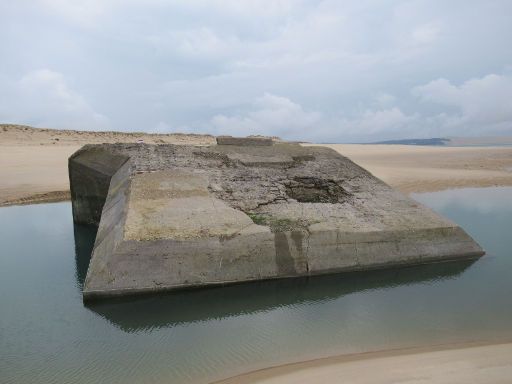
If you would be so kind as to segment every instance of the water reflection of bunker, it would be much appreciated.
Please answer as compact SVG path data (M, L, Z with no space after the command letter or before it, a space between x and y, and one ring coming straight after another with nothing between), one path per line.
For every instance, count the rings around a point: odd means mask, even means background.
M438 281L455 278L464 272L474 261L466 260L370 271L348 272L340 274L262 281L201 290L184 290L161 295L113 299L106 302L92 302L87 307L106 319L117 327L127 332L171 326L183 323L222 318L270 310L277 307L290 306L310 302L329 301L345 295L368 290L383 289L412 284ZM75 225L77 281L80 286L83 282L94 240L94 228Z

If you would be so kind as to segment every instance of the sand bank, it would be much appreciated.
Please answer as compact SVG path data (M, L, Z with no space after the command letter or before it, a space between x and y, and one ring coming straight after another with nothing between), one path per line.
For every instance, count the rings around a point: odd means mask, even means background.
M69 186L67 166L67 158L74 152L81 147L80 145L50 146L45 145L39 146L7 145L1 144L0 149L0 205L5 205L53 201L69 199Z
M393 383L410 384L428 383L445 384L461 384L474 383L485 384L510 383L512 376L512 343L489 345L458 345L376 352L332 357L261 370L217 382L219 384L250 384L259 383L263 384L314 383L389 384Z
M68 157L80 147L88 143L137 142L142 140L146 143L165 143L199 145L214 144L214 139L211 135L163 134L152 135L140 133L63 131L12 125L0 125L0 206L7 205L65 200L69 199L69 186L67 164ZM406 193L432 191L450 188L471 187L504 186L512 186L512 147L446 147L390 145L356 145L334 144L328 146L337 150L392 186Z
M65 130L41 129L24 126L0 124L0 206L60 201L69 199L68 160L69 156L85 144L125 142L137 142L142 141L151 144L161 144L165 143L199 145L206 145L215 143L213 136L208 135L124 133L116 132L96 132Z
M331 144L326 146L332 148L351 159L387 183L405 193L435 191L452 188L475 187L506 186L512 185L512 147L450 147L428 146L384 145Z

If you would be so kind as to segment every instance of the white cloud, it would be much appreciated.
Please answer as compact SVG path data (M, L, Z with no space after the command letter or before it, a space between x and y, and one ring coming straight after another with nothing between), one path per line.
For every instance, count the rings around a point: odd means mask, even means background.
M308 111L298 104L285 97L267 94L255 100L246 112L231 116L219 115L212 118L211 122L215 133L239 136L259 134L264 135L276 135L286 139L306 140L315 141L346 142L362 140L366 138L377 140L381 138L383 134L393 134L400 137L410 132L411 123L415 120L415 116L407 116L397 107L370 109L365 110L349 118L342 115L336 115L328 116L317 111ZM389 102L388 96L385 101Z
M512 59L509 38L512 34L512 2L504 0L490 2L472 1L470 6L462 6L457 2L433 2L426 0L392 0L387 2L322 0L189 0L35 0L0 2L0 87L0 119L43 125L74 127L104 127L108 122L96 109L108 116L113 130L177 130L221 132L268 133L292 138L322 141L365 141L398 138L473 134L511 134L508 82ZM57 69L60 73L37 73L36 68ZM481 76L497 72L496 79Z
M432 44L438 38L441 31L441 28L439 24L435 22L429 22L429 23L417 26L413 29L412 36L412 40L415 44L420 45Z
M63 75L57 72L46 69L42 69L27 73L19 81L5 85L8 91L4 95L4 99L0 108L0 119L6 121L17 122L47 127L92 130L103 130L109 127L108 118L94 111L82 96L68 87Z
M281 136L289 138L295 138L307 135L307 131L315 128L315 126L321 122L322 117L320 113L313 111L312 112L306 111L298 104L285 97L274 95L266 92L263 96L255 100L252 104L252 109L244 114L236 116L217 115L212 118L211 123L217 133L233 135L237 136L262 134L260 135L272 135Z
M411 135L411 124L415 118L414 116L408 116L401 111L397 106L392 108L373 110L369 109L352 119L342 119L339 124L344 134L350 137L362 137L377 138L381 137L383 133L389 134L395 137L404 137L404 132Z
M224 57L229 54L231 48L238 43L237 39L232 36L224 38L216 34L215 31L205 27L195 29L172 31L165 35L159 34L149 37L149 41L158 49L163 52L167 51L177 55L189 58L195 58Z
M455 112L444 112L438 117L443 124L453 132L476 133L480 134L491 133L495 134L505 130L509 132L512 128L512 76L491 74L480 78L470 79L458 86L445 79L438 79L413 89L413 94L417 96L424 101L443 105L454 108ZM465 129L465 132L460 129Z
M374 96L375 104L380 107L386 107L393 106L396 102L396 97L390 94L384 92L379 92L375 97Z
M101 17L105 15L112 7L113 3L118 1L92 0L77 0L73 1L63 0L36 0L41 4L43 9L48 11L52 14L56 15L64 19L67 23L71 23L85 27L93 27L99 22Z

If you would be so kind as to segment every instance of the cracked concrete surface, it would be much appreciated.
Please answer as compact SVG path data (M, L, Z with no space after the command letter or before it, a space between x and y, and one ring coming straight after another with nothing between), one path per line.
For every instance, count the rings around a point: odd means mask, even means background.
M264 142L232 138L221 141L229 144L200 147L169 145L121 144L89 145L74 154L69 161L74 221L99 225L98 233L84 289L84 298L90 298L264 279L330 273L348 270L377 268L395 265L478 257L484 252L461 228L394 190L346 158L327 148L301 146L297 144Z

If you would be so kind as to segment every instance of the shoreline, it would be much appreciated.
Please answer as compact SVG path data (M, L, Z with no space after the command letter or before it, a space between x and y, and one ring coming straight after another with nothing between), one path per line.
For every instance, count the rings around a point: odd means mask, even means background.
M338 145L326 145L347 157L392 187L405 194L441 191L441 190L474 187L501 187L512 186L512 148L484 147L472 148L462 147L432 147L389 145ZM69 200L69 185L67 164L69 156L81 147L83 143L47 145L23 145L0 140L0 162L3 166L0 171L0 206L21 205ZM180 144L194 144L194 142L181 142Z
M125 142L137 143L193 145L198 146L215 144L215 137L210 135L186 134L180 133L158 134L115 132L103 132L45 129L0 123L0 206L21 205L69 200L68 159L72 154L86 144ZM437 191L449 189L476 187L512 186L512 146L505 147L491 146L452 147L444 146L418 146L391 144L315 144L301 143L305 146L311 145L328 147L337 151L391 186L405 194Z
M52 191L44 193L39 193L11 200L4 201L0 203L0 207L19 206L39 204L52 203L68 201L71 199L69 190L62 191Z
M491 377L486 381L470 381L481 383L505 383L506 377L512 377L512 339L507 341L493 342L478 341L442 344L344 354L289 363L255 370L211 382L213 384L231 384L280 383L284 384L295 383L308 383L318 379L322 382L344 382L338 380L347 380L352 383L390 383L399 381L404 384L417 382L419 375L425 382L434 383L461 382L466 382L483 371L487 374L490 368L497 370L500 381L496 381ZM450 366L449 372L444 372L438 367L440 363ZM384 366L379 369L374 368L378 364ZM428 363L435 365L429 367ZM503 370L507 371L504 375Z

